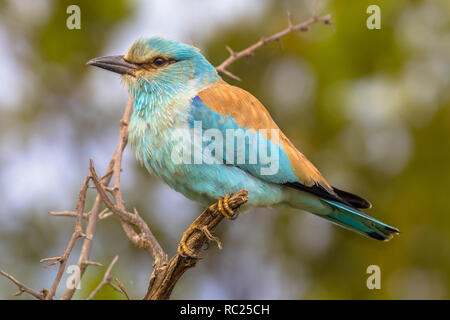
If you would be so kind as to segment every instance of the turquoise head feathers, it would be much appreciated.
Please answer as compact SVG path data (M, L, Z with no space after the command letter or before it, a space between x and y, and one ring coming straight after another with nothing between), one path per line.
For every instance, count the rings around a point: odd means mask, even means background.
M205 58L196 47L183 43L156 37L137 39L125 55L109 56L91 59L88 64L121 74L123 82L127 85L130 94L134 99L136 112L145 112L145 108L165 105L176 96L185 92L203 88L221 79L214 68Z
M213 82L217 82L220 78L214 68L204 57L196 47L186 44L156 37L139 39L135 41L124 57L124 60L140 67L135 70L133 75L124 74L123 79L129 88L130 94L134 97L136 101L139 100L139 95L143 93L147 94L164 95L167 99L186 90L191 90L193 86L198 87L202 87Z

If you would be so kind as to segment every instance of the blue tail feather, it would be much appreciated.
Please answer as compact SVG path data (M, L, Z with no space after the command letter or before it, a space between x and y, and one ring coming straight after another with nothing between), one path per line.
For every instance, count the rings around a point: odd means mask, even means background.
M383 223L363 213L344 204L331 200L323 199L321 200L332 207L333 211L327 215L320 215L324 218L343 227L378 240L388 241L394 236L392 235L400 233L398 229Z

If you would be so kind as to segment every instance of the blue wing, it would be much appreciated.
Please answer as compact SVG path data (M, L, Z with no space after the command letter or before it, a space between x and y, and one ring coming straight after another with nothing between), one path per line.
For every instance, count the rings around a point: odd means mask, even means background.
M254 97L244 90L221 81L203 90L193 99L189 125L194 126L196 121L200 124L203 130L214 129L220 132L225 142L220 153L225 163L235 166L265 181L279 184L283 184L315 194L325 198L346 203L335 191L310 161L299 151L294 146L278 127L262 104ZM231 134L235 135L232 139L233 143L229 145Z

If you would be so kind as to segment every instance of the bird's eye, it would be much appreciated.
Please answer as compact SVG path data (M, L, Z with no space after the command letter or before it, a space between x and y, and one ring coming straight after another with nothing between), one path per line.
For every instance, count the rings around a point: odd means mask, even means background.
M157 57L153 62L154 65L158 67L164 66L167 62L167 60L161 57Z

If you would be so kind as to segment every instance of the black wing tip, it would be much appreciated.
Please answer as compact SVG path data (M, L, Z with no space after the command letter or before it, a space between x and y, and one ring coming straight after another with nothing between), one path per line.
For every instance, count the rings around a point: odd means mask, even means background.
M333 190L337 195L356 209L368 209L372 208L372 204L367 200L361 197L349 192L342 190L333 187Z
M315 184L311 186L306 186L298 182L288 182L284 185L300 190L305 191L323 198L326 199L336 201L343 204L347 205L355 209L369 209L373 206L369 201L361 197L346 191L341 190L337 188L332 187L331 192L327 190L319 184Z
M299 190L307 192L325 199L336 201L343 204L348 205L351 207L353 207L352 205L340 197L340 195L333 193L333 190L331 193L319 184L314 184L311 186L306 186L298 182L288 182L283 185Z

